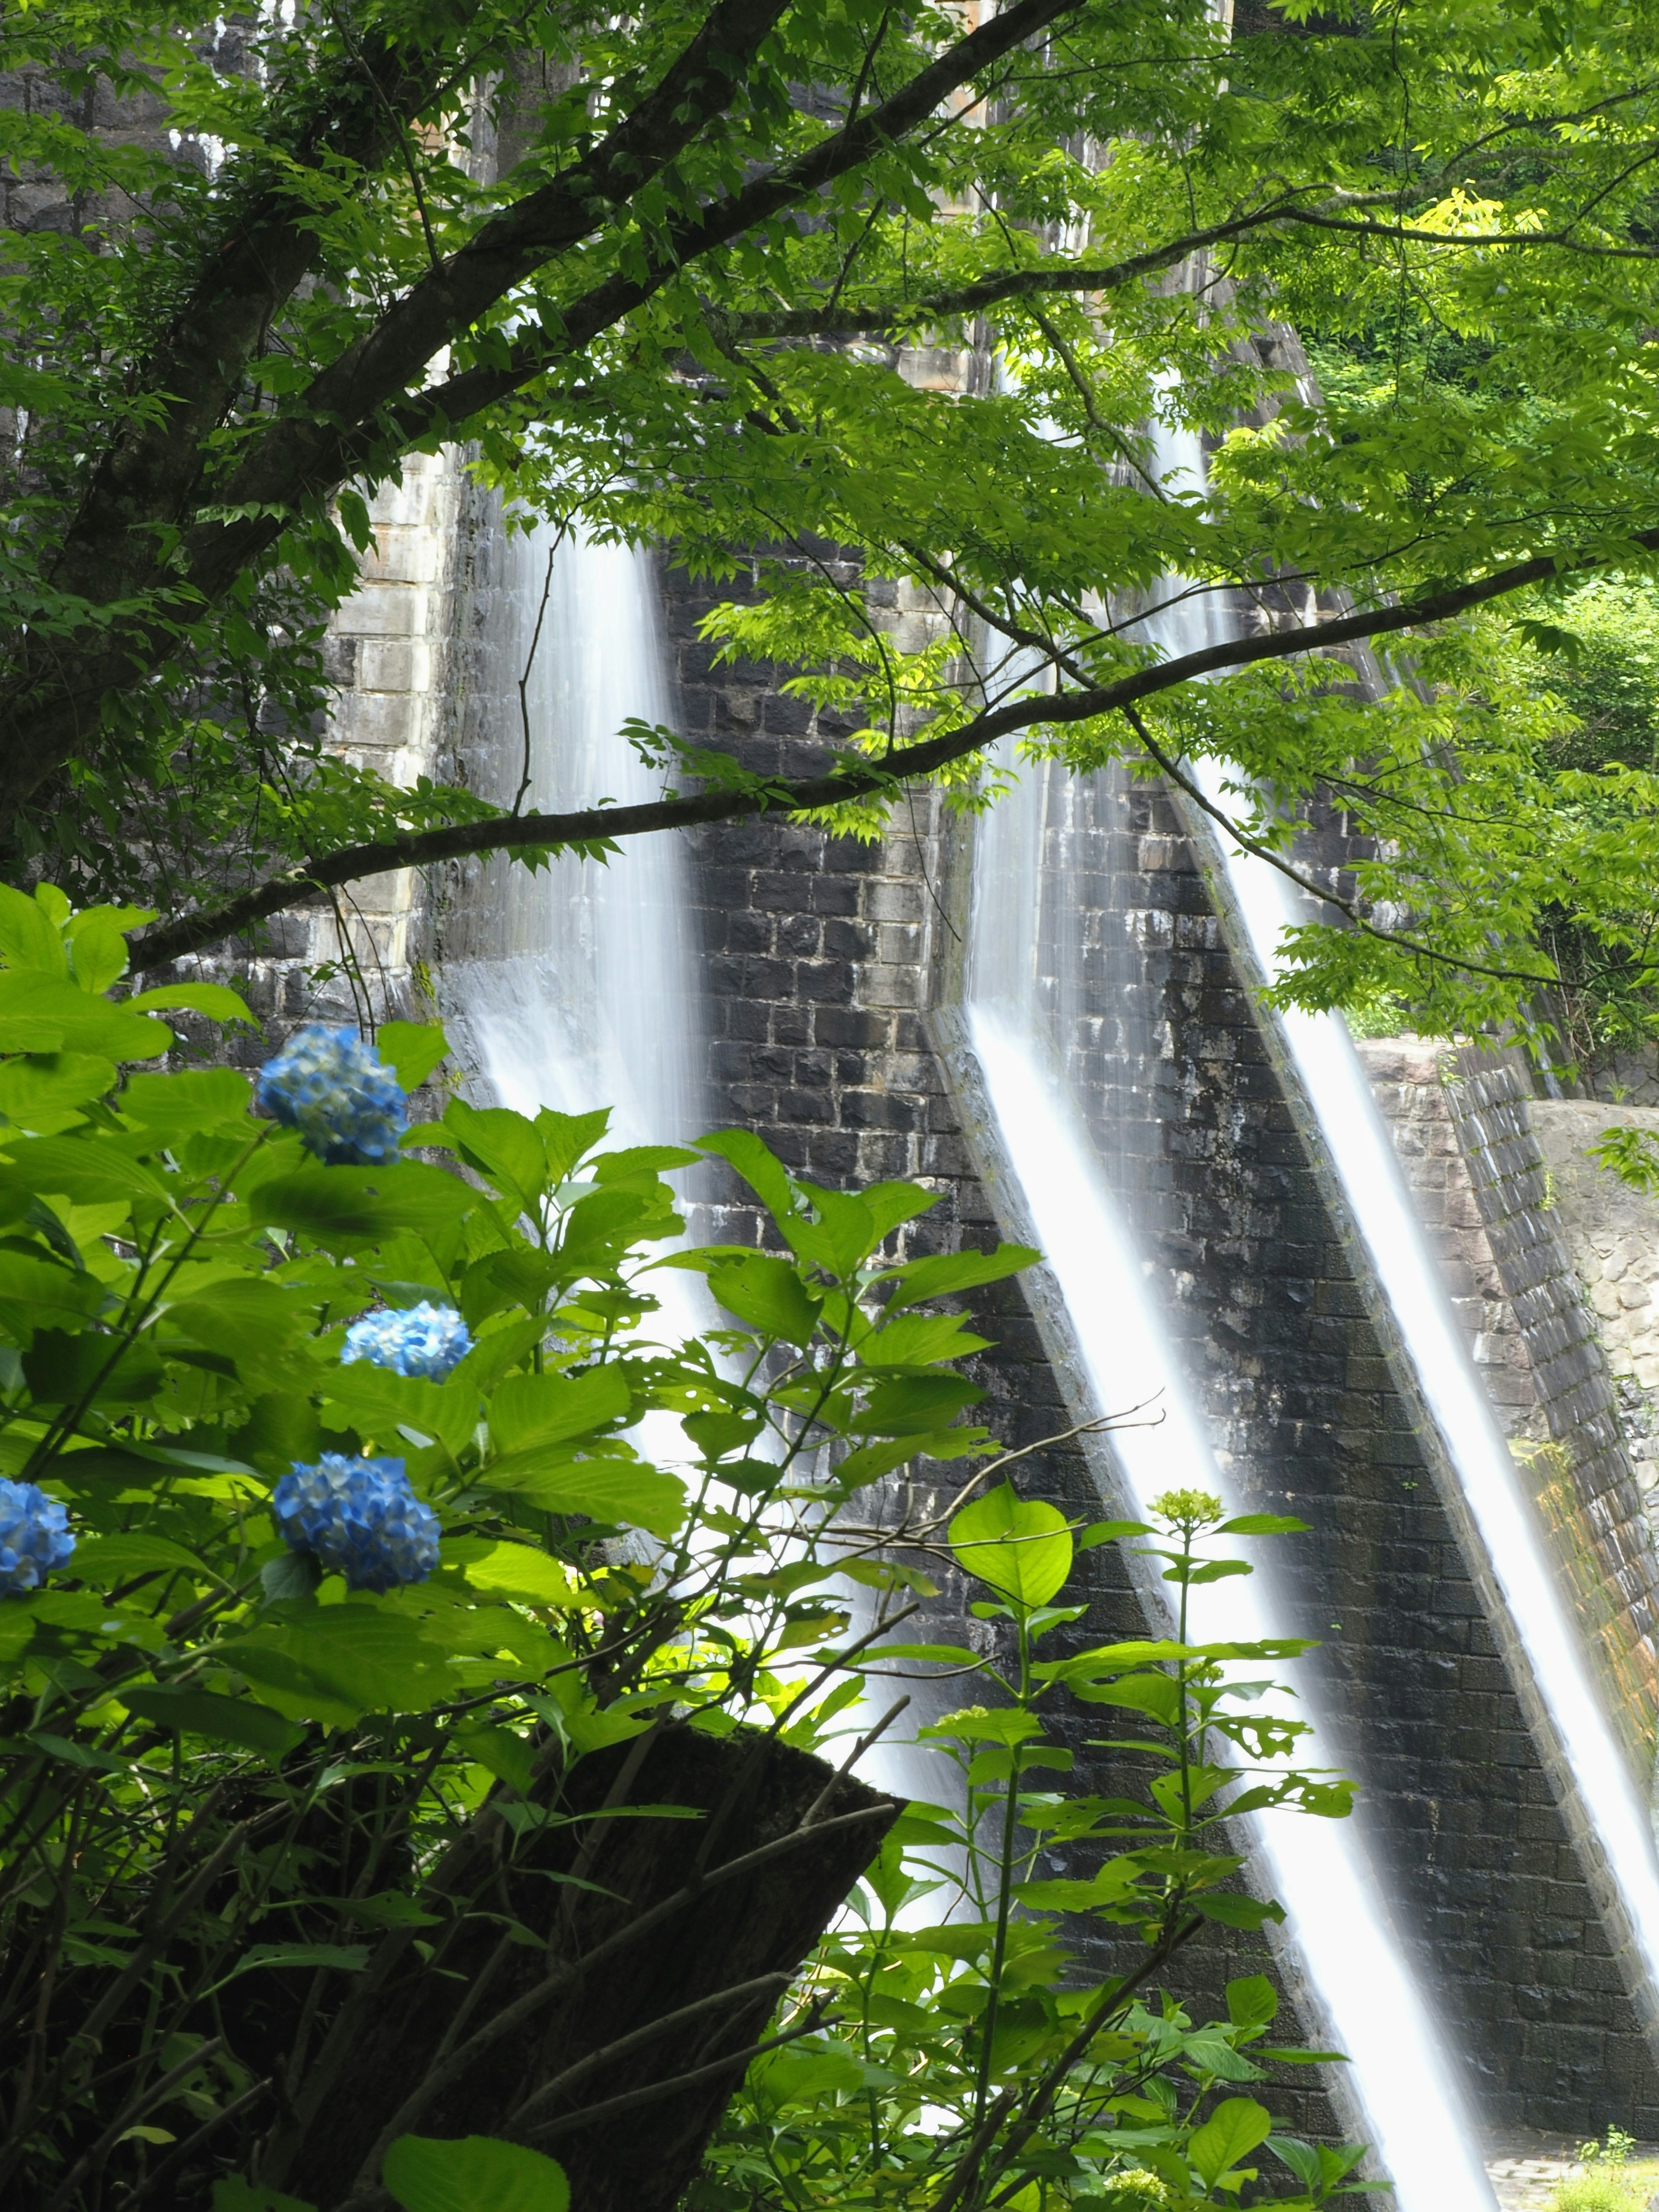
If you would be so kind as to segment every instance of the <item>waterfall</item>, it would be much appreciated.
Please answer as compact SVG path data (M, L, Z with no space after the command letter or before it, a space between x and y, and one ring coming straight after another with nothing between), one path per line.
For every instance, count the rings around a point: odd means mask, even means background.
M1439 1441L1467 1546L1482 1565L1519 1692L1605 1917L1624 1936L1632 1995L1650 2034L1659 2027L1659 1873L1651 1817L1635 1785L1509 1449L1477 1373L1382 1117L1342 1018L1290 1009L1272 1017L1287 1066L1364 1249L1370 1274ZM1232 909L1232 945L1260 984L1278 977L1284 931L1313 917L1314 903L1268 862L1244 852L1194 807L1189 825ZM1168 608L1146 627L1169 655L1212 643L1229 629L1224 601L1215 593ZM1157 426L1160 482L1201 489L1206 471L1196 436ZM1225 763L1196 763L1194 779L1212 805L1227 805Z
M570 1113L611 1106L612 1137L621 1144L683 1142L702 1129L701 1020L681 840L667 834L635 839L607 865L565 854L534 873L519 863L505 868L488 956L450 963L445 976L445 1001L469 1063L499 1103L532 1115L542 1105ZM655 798L662 781L619 733L628 718L667 724L672 708L651 568L640 550L556 534L546 525L507 540L496 715L513 725L494 732L510 797L527 769L526 806L554 812ZM518 725L520 682L529 732L526 750Z
M1625 1923L1639 1961L1638 2002L1650 2031L1659 2013L1659 1872L1651 1825L1600 1696L1510 1455L1480 1381L1363 1069L1341 1018L1287 1010L1275 1017L1284 1047L1436 1431L1473 1534L1486 1563L1519 1671L1530 1677L1532 1719L1555 1785L1591 1855L1590 1876L1613 1923ZM1277 975L1283 930L1310 918L1304 900L1285 877L1218 833L1212 841L1247 951L1263 981ZM1196 777L1213 803L1222 803L1222 770L1206 762Z
M1111 1450L1135 1511L1172 1486L1208 1490L1237 1507L1206 1440L1190 1385L1167 1337L1146 1265L1109 1188L1087 1118L1068 1088L1046 1011L1061 1012L1042 952L1042 913L1070 905L1044 856L1051 816L1065 805L1063 769L1030 768L981 825L976 848L963 1030L1000 1172L994 1176L1007 1231L1030 1235L1044 1253L1065 1339L1059 1363L1085 1415L1109 1413L1157 1400L1162 1422L1114 1432ZM1285 1910L1285 1962L1304 1978L1310 2012L1324 2021L1352 2063L1333 2087L1347 2124L1376 2148L1404 2212L1491 2206L1494 2201L1449 2061L1391 1924L1361 1834L1352 1823L1279 1814L1250 1820L1254 1857ZM1201 1639L1255 1639L1295 1632L1261 1571L1196 1591L1195 1632Z
M1165 1489L1192 1486L1241 1504L1211 1448L1191 1382L1166 1331L1149 1273L1106 1172L1124 1188L1135 1167L1127 1154L1124 1103L1113 1091L1152 1060L1152 1012L1137 992L1127 944L1082 945L1077 915L1085 904L1103 911L1105 928L1128 931L1121 901L1080 898L1085 830L1109 820L1128 787L1121 772L1073 780L1055 763L1023 768L1013 788L978 824L964 994L957 1021L958 1066L978 1114L1006 1233L1028 1234L1046 1255L1048 1335L1080 1415L1100 1415L1156 1401L1161 1421L1115 1431L1110 1452L1133 1511ZM1249 1821L1253 1865L1286 1910L1280 1955L1305 2012L1351 2060L1329 2085L1346 2123L1376 2149L1403 2212L1492 2206L1494 2200L1451 2061L1393 1925L1358 1823L1271 1814ZM1297 1631L1268 1567L1194 1592L1196 1634L1203 1640L1257 1640ZM1224 604L1175 577L1144 629L1168 655L1212 643L1229 628ZM1195 435L1159 428L1160 478L1176 489L1202 487L1202 457ZM1085 954L1106 976L1106 991L1084 991ZM1298 1684L1304 1711L1319 1727L1316 1707Z

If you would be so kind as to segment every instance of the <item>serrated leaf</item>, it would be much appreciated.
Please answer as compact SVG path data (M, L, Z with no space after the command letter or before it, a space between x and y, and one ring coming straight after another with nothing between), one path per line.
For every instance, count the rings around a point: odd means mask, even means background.
M626 1416L632 1397L626 1376L618 1364L605 1364L575 1376L551 1374L510 1376L498 1386L489 1402L489 1424L493 1437L503 1453L516 1453L531 1445L548 1445L586 1436Z
M988 1255L969 1251L936 1255L913 1261L878 1279L896 1284L884 1308L889 1314L928 1299L996 1282L1038 1262L1042 1255L1034 1248L1004 1244Z
M643 1463L594 1459L557 1461L539 1443L495 1459L473 1479L486 1487L510 1492L544 1511L579 1515L614 1526L635 1525L665 1538L673 1535L684 1515L685 1486L677 1478Z
M774 1255L755 1255L709 1270L708 1288L722 1307L763 1335L805 1347L816 1334L823 1301L808 1292L793 1263Z
M410 1230L422 1236L450 1228L477 1207L477 1194L457 1177L423 1163L403 1161L383 1167L361 1168L313 1164L259 1182L250 1194L250 1215L256 1225L297 1230L329 1249L349 1249Z

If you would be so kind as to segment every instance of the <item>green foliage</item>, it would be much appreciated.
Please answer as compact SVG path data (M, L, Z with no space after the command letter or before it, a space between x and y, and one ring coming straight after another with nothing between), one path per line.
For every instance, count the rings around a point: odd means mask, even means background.
M1306 1726L1262 1707L1263 1682L1235 1671L1295 1656L1305 1644L1188 1644L1188 1591L1249 1565L1209 1555L1208 1539L1289 1532L1302 1524L1268 1515L1228 1522L1213 1498L1175 1492L1155 1503L1156 1522L1103 1524L1090 1538L1142 1538L1178 1592L1176 1638L1036 1656L1042 1642L1076 1623L1081 1608L1053 1604L1071 1575L1075 1536L1055 1507L1018 1498L1005 1482L949 1519L949 1553L990 1595L972 1607L977 1618L1008 1625L1014 1658L1007 1669L938 1646L885 1644L864 1664L930 1660L980 1673L997 1702L963 1707L922 1731L957 1771L961 1795L951 1804L914 1804L854 1897L851 1918L823 1944L809 1986L840 2015L835 2026L756 2064L691 2199L693 2212L736 2212L736 2207L1074 2205L1079 2207L1226 2204L1254 2182L1252 2202L1309 2208L1366 2188L1351 2179L1360 2151L1306 2144L1283 2134L1249 2086L1265 2081L1266 2063L1306 2063L1316 2054L1271 2044L1278 1995L1259 1974L1229 1984L1227 2021L1198 2024L1158 1984L1180 1948L1209 1921L1249 1932L1281 1916L1276 1905L1241 1893L1222 1821L1275 1805L1340 1818L1350 1805L1346 1784L1288 1764ZM1096 1744L1137 1774L1140 1796L1069 1796L1055 1787L1073 1756L1048 1730L1060 1695L1108 1709L1115 1734ZM1074 1944L1111 1939L1123 1963L1103 1978L1083 1971ZM1042 1874L1039 1863L1060 1855L1089 1869L1063 1879Z
M570 2192L562 2172L554 2161L531 2148L481 2136L447 2141L404 2136L391 2147L383 2166L383 2185L405 2212L568 2212Z
M705 625L716 653L778 664L788 689L834 719L826 765L861 763L875 787L814 813L846 834L873 835L899 787L895 749L966 808L988 803L1008 769L984 744L998 731L1083 771L1115 757L1231 760L1241 828L1288 853L1283 816L1324 792L1376 851L1357 872L1361 928L1297 931L1282 994L1313 1006L1399 1000L1437 1033L1520 1022L1556 975L1628 1018L1644 983L1659 790L1648 737L1656 552L1652 55L1659 0L1607 9L1503 0L1258 13L1234 38L1202 0L1022 0L963 38L957 10L826 0L769 13L653 0L623 21L575 0L411 8L392 0L250 18L45 0L8 20L6 69L42 96L0 112L5 159L28 177L0 277L9 459L0 487L0 707L17 854L95 891L173 909L320 857L484 822L493 809L459 787L396 787L328 750L324 631L373 544L368 495L416 458L460 440L514 515L664 547L694 574L732 586ZM1357 696L1349 661L1322 652L1146 696L1143 732L1113 706L1158 656L1127 618L1149 597L1253 598L1268 573L1368 619L1488 577L1516 586L1510 612L1425 615ZM635 728L641 747L676 776L765 804L787 803L725 746ZM1212 447L1207 492L1152 498L1153 418ZM1309 340L1314 386L1257 344L1289 321ZM167 131L105 132L122 100L160 102ZM21 227L58 190L73 228ZM935 372L979 348L963 397ZM611 849L597 809L568 849Z
M351 1994L498 1903L493 1870L476 1896L447 1871L482 1821L507 1854L571 1817L560 1791L581 1759L676 1714L718 1735L755 1720L802 1749L830 1742L866 1680L908 1658L983 1673L988 1695L929 1730L963 1778L957 1806L915 1806L796 1993L700 2189L708 2207L755 2202L763 2165L792 2203L909 2201L928 2175L970 2207L1028 2176L1069 2203L1155 2175L1159 2203L1230 2202L1264 2142L1301 2192L1255 2200L1308 2206L1343 2191L1352 2159L1281 2140L1254 2095L1274 1999L1260 1978L1232 1984L1228 2021L1194 2027L1161 1981L1206 1919L1250 1930L1279 1909L1241 1893L1219 1823L1242 1810L1346 1811L1346 1786L1291 1764L1302 1730L1234 1672L1302 1648L1188 1644L1187 1589L1247 1566L1201 1547L1296 1525L1174 1495L1153 1527L1103 1522L1080 1540L1143 1539L1180 1595L1176 1640L1038 1654L1061 1626L1077 1531L1010 1488L957 1362L985 1342L935 1299L1027 1265L1025 1249L904 1260L888 1243L933 1199L907 1182L841 1194L797 1182L751 1134L718 1133L700 1147L606 1148L606 1118L448 1106L407 1141L451 1154L463 1175L413 1158L369 1170L319 1165L291 1129L254 1118L242 1074L146 1070L170 1039L143 1000L111 998L111 915L76 914L48 890L0 899L0 1018L37 1024L0 1065L0 1469L66 1509L76 1548L38 1588L0 1596L0 1921L15 1970L0 2004L12 2088L0 2179L20 2201L71 2212L108 2200L215 2201L216 2212L294 2212L262 2159L275 2116L322 2096L349 2055ZM379 1594L349 1589L277 1533L272 1488L323 1449L398 1458L443 1528L437 1571ZM383 2180L406 2212L563 2203L557 2169L530 2149L419 2136L436 2068L414 2081ZM450 1301L470 1322L473 1347L441 1383L340 1358L343 1326L369 1306ZM706 1153L728 1159L765 1206L783 1253L684 1248L668 1173ZM890 1641L930 1551L974 1577L1013 1665ZM1070 1764L1044 1717L1063 1695L1111 1711L1114 1744L1146 1774L1139 1798L1066 1798L1048 1786ZM943 1517L861 1522L860 1493L920 1457L984 1462ZM668 1266L701 1275L719 1312L688 1341L662 1340L657 1284ZM1093 1919L1137 1962L1092 1987L1066 1970L1061 1916ZM402 1025L386 1048L410 1076L441 1056L441 1033ZM1037 1856L1061 1847L1090 1863L1075 1878L1042 1877ZM876 1632L847 1640L854 1587L877 1609ZM905 1908L945 1889L938 1925L912 1927ZM225 998L172 993L213 1016Z

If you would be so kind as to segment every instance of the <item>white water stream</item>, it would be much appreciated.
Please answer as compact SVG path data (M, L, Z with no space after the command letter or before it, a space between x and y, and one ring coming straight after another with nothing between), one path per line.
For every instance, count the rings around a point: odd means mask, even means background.
M532 1115L543 1105L571 1114L611 1107L611 1139L618 1144L683 1143L703 1130L699 1009L683 840L666 835L636 838L607 865L564 855L535 874L517 863L506 871L495 957L452 964L446 977L457 1024L472 1045L469 1058L501 1103ZM530 727L528 807L556 811L653 799L662 783L619 732L627 718L665 724L672 715L653 580L644 553L573 537L556 547L546 525L507 541L504 588L509 601L501 688L517 720L517 683L529 667L525 701ZM502 751L516 758L520 733L512 729Z
M1041 779L1029 771L990 818L976 862L966 1028L1025 1219L1056 1282L1081 1358L1092 1413L1123 1409L1157 1396L1164 1422L1115 1432L1111 1449L1138 1510L1170 1487L1206 1490L1237 1505L1205 1436L1187 1377L1167 1337L1143 1263L1104 1176L1085 1120L1060 1077L1052 1045L1030 1017L1036 997L1035 907L1021 895L1036 868L999 866L1021 847L1033 857L1042 817ZM1288 1914L1284 1932L1350 2065L1337 2094L1395 2182L1401 2212L1473 2212L1494 2202L1446 2054L1382 1902L1382 1888L1353 1824L1283 1814L1251 1823L1265 1874ZM1197 1590L1194 1632L1202 1639L1250 1640L1295 1632L1264 1573Z
M1638 2007L1650 2033L1659 2022L1659 1870L1652 1821L1592 1677L1582 1643L1511 1455L1477 1373L1370 1087L1341 1017L1288 1010L1272 1017L1442 1446L1488 1572L1557 1743L1555 1759L1600 1851L1639 1959ZM1233 946L1261 983L1277 980L1285 930L1310 919L1315 903L1267 861L1243 852L1212 823L1201 834L1219 867L1245 941ZM1227 625L1218 597L1196 603L1214 611L1195 620L1187 607L1173 608L1148 628L1170 654L1211 642ZM1203 486L1202 450L1190 432L1160 433L1159 475L1167 484ZM1212 805L1227 806L1225 765L1209 760L1194 765L1194 780Z
M1004 1208L1042 1248L1075 1344L1089 1412L1105 1414L1158 1398L1162 1425L1115 1431L1111 1451L1137 1509L1174 1486L1210 1491L1236 1509L1241 1503L1215 1461L1188 1376L1166 1331L1147 1268L1103 1172L1098 1143L1063 1073L1055 1039L1043 1022L1043 902L1067 906L1066 882L1046 882L1044 835L1053 769L1025 768L1014 791L982 820L977 839L963 1023L1006 1167L1017 1186ZM1260 1869L1288 1912L1282 1935L1348 2064L1333 2082L1334 2092L1393 2180L1399 2212L1482 2212L1495 2202L1453 2064L1395 1929L1359 1824L1279 1813L1250 1821ZM1352 1170L1368 1216L1389 1206L1389 1249L1421 1245L1393 1156L1339 1018L1297 1032L1311 1066L1347 1066L1355 1081L1327 1081L1314 1103L1346 1186ZM1194 1592L1199 1638L1253 1640L1295 1632L1267 1569ZM1225 612L1212 594L1190 594L1171 579L1169 605L1146 626L1167 653L1194 650L1224 632ZM1164 478L1203 480L1196 439L1169 432L1161 457ZM1240 857L1234 890L1277 941L1264 890L1247 872L1274 872ZM1433 1300L1401 1280L1384 1286L1452 1321L1437 1281ZM1441 1366L1469 1368L1455 1325L1440 1349ZM1060 963L1075 959L1076 932L1058 930ZM1060 1002L1078 996L1078 979L1060 975ZM1376 1140L1363 1163L1355 1149L1369 1127Z

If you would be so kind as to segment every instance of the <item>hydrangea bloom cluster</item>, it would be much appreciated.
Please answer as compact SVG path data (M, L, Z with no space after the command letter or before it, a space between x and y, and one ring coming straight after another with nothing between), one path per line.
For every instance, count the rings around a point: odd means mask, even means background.
M379 1592L426 1579L438 1563L441 1525L434 1513L411 1492L402 1459L353 1457L325 1452L317 1466L296 1464L276 1485L271 1503L279 1531L294 1551L314 1555L326 1570L343 1573L349 1588Z
M32 1483L0 1479L0 1593L18 1594L40 1587L49 1572L67 1564L75 1548L76 1539L68 1528L66 1508Z
M405 1376L443 1382L471 1347L471 1336L459 1314L453 1307L422 1302L410 1309L370 1313L354 1323L347 1332L342 1358L346 1364L366 1360Z
M258 1106L278 1121L298 1128L306 1147L329 1164L380 1165L399 1157L399 1139L407 1127L406 1098L394 1075L353 1030L312 1023L297 1030L283 1052L264 1065L255 1091Z

